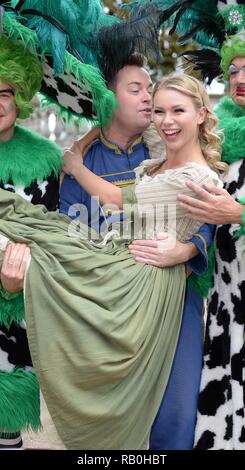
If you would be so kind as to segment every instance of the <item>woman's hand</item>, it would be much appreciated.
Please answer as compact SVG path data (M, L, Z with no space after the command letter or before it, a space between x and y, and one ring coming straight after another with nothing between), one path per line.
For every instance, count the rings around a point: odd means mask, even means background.
M71 176L75 176L77 169L81 168L83 162L83 158L86 152L88 146L95 140L99 137L100 132L99 128L92 128L87 134L80 139L74 142L72 146L68 149L66 149L64 153L63 158L64 163L62 167L62 172ZM63 179L64 174L61 178Z
M159 267L170 267L178 264L187 262L199 253L193 242L185 243L178 241L171 235L165 232L157 234L155 240L134 240L129 246L129 250L135 261Z
M68 149L64 152L63 156L63 160L62 171L66 174L74 177L76 173L77 169L81 168L82 164L83 164L83 160L81 152L80 147L77 141L75 141L70 149Z

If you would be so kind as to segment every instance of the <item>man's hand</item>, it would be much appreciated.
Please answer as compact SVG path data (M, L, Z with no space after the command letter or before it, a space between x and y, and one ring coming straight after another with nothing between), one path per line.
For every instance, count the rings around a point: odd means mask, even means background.
M30 250L27 245L18 243L14 244L10 243L12 244L8 244L5 252L1 272L1 281L3 288L9 292L14 293L21 291L23 287L25 273L28 265L30 254Z
M201 200L182 194L178 195L178 199L182 208L186 210L185 215L191 219L216 225L233 224L242 224L242 219L241 214L244 209L243 205L235 201L231 195L224 189L218 188L214 185L209 184L205 184L202 188L190 180L187 184L188 187L201 198Z
M183 243L178 241L172 236L167 233L159 233L154 240L134 240L129 246L129 250L136 261L156 266L157 267L170 267L178 264L187 262L190 259L198 254L198 251L193 243Z
M73 176L76 174L77 169L81 168L81 166L83 163L83 159L80 147L77 141L75 141L70 149L66 149L63 155L63 160L62 171L68 175Z

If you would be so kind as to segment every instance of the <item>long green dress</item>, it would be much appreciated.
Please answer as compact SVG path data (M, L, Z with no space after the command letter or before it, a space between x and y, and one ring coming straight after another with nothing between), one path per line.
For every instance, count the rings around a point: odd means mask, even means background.
M163 269L135 262L127 250L128 240L109 235L106 244L99 240L91 241L81 236L86 234L86 226L80 226L80 237L70 237L71 221L66 216L50 213L42 206L31 206L19 196L0 190L0 232L11 240L30 243L32 256L25 280L25 302L28 337L32 358L48 408L58 432L68 449L142 449L146 441L166 387L179 333L185 289L185 271L183 265ZM163 184L168 195L167 202L174 200L188 178L200 182L215 182L214 174L207 168L193 165L187 169L183 179L183 172L177 170L154 178L146 175L137 183L135 192L130 188L124 190L124 202L133 204L137 195L139 214L149 211L149 199L154 206L164 193ZM185 224L185 219L177 207L177 236L184 241L186 232L190 236L199 228L195 222ZM176 191L176 180L180 186Z

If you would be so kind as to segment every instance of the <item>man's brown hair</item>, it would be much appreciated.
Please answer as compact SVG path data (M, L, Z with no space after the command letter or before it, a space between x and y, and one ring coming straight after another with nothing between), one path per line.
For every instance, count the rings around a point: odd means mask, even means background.
M135 52L130 55L122 66L108 82L108 85L110 89L115 89L117 81L117 75L119 71L123 68L127 66L135 66L141 68L146 68L148 63L146 57L142 54L138 52Z

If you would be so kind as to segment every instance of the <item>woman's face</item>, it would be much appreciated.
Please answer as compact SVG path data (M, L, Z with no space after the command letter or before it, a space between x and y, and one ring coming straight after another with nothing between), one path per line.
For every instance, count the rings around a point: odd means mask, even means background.
M156 128L160 136L166 144L167 150L174 151L178 151L191 145L198 142L199 125L204 121L206 113L205 108L201 108L201 110L197 111L191 98L181 92L171 89L166 89L162 88L157 91L154 97L153 108L153 117Z

